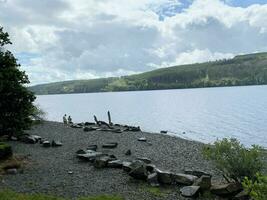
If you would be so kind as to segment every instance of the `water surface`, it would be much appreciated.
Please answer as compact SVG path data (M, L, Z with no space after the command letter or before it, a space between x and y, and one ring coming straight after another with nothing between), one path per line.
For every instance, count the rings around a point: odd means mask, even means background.
M224 137L233 137L238 138L244 145L258 144L267 147L267 86L247 86L245 87L236 87L214 88L174 90L145 91L131 92L120 92L98 93L58 95L46 95L38 96L36 101L42 109L46 111L48 120L57 121L62 121L62 117L65 113L72 116L74 122L93 121L93 115L97 116L99 120L103 120L107 121L107 110L111 112L113 122L140 126L144 131L157 132L161 130L168 130L170 134L174 134L180 137L206 142L211 142Z

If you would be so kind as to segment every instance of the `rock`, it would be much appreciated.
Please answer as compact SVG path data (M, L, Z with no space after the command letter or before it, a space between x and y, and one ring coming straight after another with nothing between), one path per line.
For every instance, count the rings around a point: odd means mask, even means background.
M183 171L185 172L183 173L196 176L200 178L202 175L203 177L203 175L212 177L212 175L206 172L197 170L192 170L188 169Z
M153 173L148 175L147 180L147 181L151 186L156 187L154 186L159 186L158 178L158 174L155 172Z
M62 142L58 141L54 141L54 139L51 144L52 147L59 147L63 145Z
M238 194L234 196L233 200L250 200L250 197L246 191L242 190L242 191L238 193Z
M96 130L96 128L90 127L84 127L83 131L86 132L92 131Z
M177 174L173 174L174 183L175 182L179 184L186 185L191 185L193 184L195 180L197 180L198 177L192 175L179 173Z
M148 140L144 137L140 137L142 138L138 138L138 141L145 142Z
M216 194L214 195L224 196L228 196L236 194L242 190L242 188L240 184L236 183L226 183L228 184L216 185L212 185L210 189L211 193Z
M76 150L76 154L86 154L86 152L84 150L80 149L77 151Z
M43 141L42 146L45 147L50 147L51 146L50 142L46 140L47 141Z
M195 197L197 196L199 192L200 186L185 186L186 187L182 187L180 190L182 196L187 197Z
M71 126L69 127L74 128L83 128L83 126L76 124L71 124Z
M18 173L18 170L15 168L11 168L6 170L6 174L10 174L14 175Z
M200 188L202 191L210 189L211 185L211 178L210 176L202 175L200 178L195 181L194 185L196 186L200 186Z
M127 150L125 154L126 156L130 156L132 154L130 149L128 150Z
M34 144L38 141L34 136L30 135L25 135L21 137L21 141L28 144Z
M171 184L172 182L172 176L171 172L167 171L162 171L158 169L156 169L156 172L158 176L158 179L159 183L166 184Z
M148 174L147 170L146 169L145 163L141 161L137 160L138 161L134 161L129 167L131 168L131 171L129 173L130 176L136 179L145 180L147 180Z
M102 153L103 152L96 152L91 150L87 150L85 154L77 154L77 156L79 159L92 162L95 161L96 158L102 156L107 155Z
M109 156L105 155L104 156L96 157L95 161L94 162L94 167L98 168L102 168L107 167L108 162L113 160L114 159Z
M133 169L130 167L132 163L130 162L125 161L122 163L122 167L124 171L128 173L129 172Z
M160 133L163 134L167 134L168 131L166 130L161 130Z
M87 150L91 150L96 151L98 147L97 145L89 145L87 148Z
M68 171L68 174L73 174L73 171Z
M114 168L122 168L123 166L123 162L120 160L112 160L114 161L110 161L107 163L107 167Z
M151 160L145 157L139 157L136 159L144 162L144 163L149 164L152 162Z
M146 168L149 173L153 173L156 172L156 166L153 164L148 164L147 163Z
M85 122L84 125L87 126L91 126L96 124L93 122Z
M109 143L106 143L102 145L102 148L115 148L119 145L117 144L119 143L113 142Z
M18 141L18 138L14 136L11 136L10 140L13 141Z

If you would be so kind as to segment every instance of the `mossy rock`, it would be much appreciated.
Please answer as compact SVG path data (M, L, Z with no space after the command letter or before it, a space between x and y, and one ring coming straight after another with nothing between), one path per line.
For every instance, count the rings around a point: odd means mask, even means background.
M3 159L5 159L11 157L13 153L12 151L12 147L9 145L4 143L0 143L0 160Z

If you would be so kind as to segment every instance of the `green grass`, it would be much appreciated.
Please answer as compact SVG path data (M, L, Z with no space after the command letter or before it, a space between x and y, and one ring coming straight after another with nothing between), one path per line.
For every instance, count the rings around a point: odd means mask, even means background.
M69 200L69 199L58 197L53 196L49 195L39 194L25 194L19 193L9 190L2 190L4 191L0 191L0 200ZM123 200L123 198L117 195L98 195L100 196L83 197L76 199L79 200Z
M171 192L170 189L159 187L154 187L146 184L142 184L140 190L144 192L150 193L153 196L162 198L167 196L169 192L170 193Z

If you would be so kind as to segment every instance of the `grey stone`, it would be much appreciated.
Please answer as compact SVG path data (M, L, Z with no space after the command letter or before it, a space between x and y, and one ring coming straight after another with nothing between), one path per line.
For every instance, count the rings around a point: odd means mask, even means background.
M144 162L144 163L149 164L152 162L149 158L143 157L139 157L136 159Z
M52 147L59 147L63 145L62 142L58 141L54 141L54 139L51 144Z
M200 186L200 188L202 191L207 190L211 187L211 178L210 176L202 175L200 178L195 181L194 185L196 186Z
M212 177L212 175L206 172L198 170L193 170L188 169L184 170L185 175L186 174L193 175L199 177L203 176L203 175Z
M76 154L86 154L86 152L84 150L80 149L76 151Z
M125 155L130 156L132 154L130 149L126 151Z
M233 197L233 200L249 200L250 198L250 197L246 191L243 190L237 194Z
M182 187L180 190L182 196L187 197L195 197L197 196L199 192L200 186L185 186L186 187Z
M47 141L43 141L42 146L45 147L50 147L51 145L51 143L50 142L46 140Z
M147 180L147 181L151 186L156 187L154 186L159 186L158 178L158 174L155 172L153 173L148 175Z
M115 148L119 145L118 144L117 142L113 142L109 143L106 143L102 145L102 148Z
M138 138L138 141L145 142L148 140L144 137L140 137L142 138Z
M191 185L193 184L195 180L197 180L198 177L192 175L179 173L177 174L173 174L174 183L175 182L179 184L186 185Z
M107 167L114 168L122 168L123 166L123 162L120 160L112 160L114 161L110 161L107 163Z
M148 164L147 163L146 168L149 173L153 173L156 172L156 166L153 164Z
M91 150L87 150L85 154L77 154L77 156L79 159L92 162L98 157L99 157L104 155L106 155L101 152L96 152Z
M124 165L122 167L125 172L129 172L133 169L130 167L132 163L130 162L124 161L122 164Z
M110 157L105 155L105 156L96 157L95 161L94 162L94 167L98 168L102 168L107 167L108 162L112 159Z
M8 174L14 175L18 173L18 170L15 168L9 168L11 169L7 169L6 172Z
M211 193L212 193L216 195L222 196L226 196L236 194L241 191L242 191L242 188L240 184L236 183L228 183L226 184L221 184L217 185L217 184L212 185L210 189Z
M87 148L87 150L91 150L96 151L98 147L97 145L89 145Z
M172 173L168 171L162 171L158 169L156 169L156 172L158 176L158 181L163 184L171 184L172 182Z
M130 176L137 179L146 180L148 176L148 173L146 169L145 163L141 161L137 160L130 164L131 171L129 173Z

